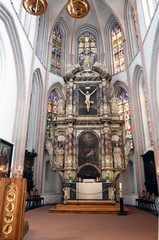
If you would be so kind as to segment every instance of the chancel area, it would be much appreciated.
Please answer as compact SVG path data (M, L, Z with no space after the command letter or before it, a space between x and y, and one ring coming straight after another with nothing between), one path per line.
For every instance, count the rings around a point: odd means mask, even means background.
M24 210L32 211L44 208L52 214L74 212L87 213L103 213L107 214L116 213L135 214L133 207L141 209L156 216L158 210L159 170L159 23L159 0L113 0L25 0L21 1L13 0L0 1L0 151L0 201L0 209L2 213L0 220L0 239L11 238L19 240L24 228ZM18 215L21 223L17 222ZM77 236L70 239L78 239ZM45 205L49 205L49 210Z

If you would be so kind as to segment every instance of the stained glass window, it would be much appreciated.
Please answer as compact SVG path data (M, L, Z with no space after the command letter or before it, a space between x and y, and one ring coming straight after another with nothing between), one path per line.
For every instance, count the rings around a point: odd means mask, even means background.
M120 26L116 24L117 25L114 25L112 32L112 37L113 53L113 58L114 64L115 74L120 72L124 70L125 70L125 64L124 53L122 37Z
M138 32L136 18L136 13L134 9L132 7L132 12L134 23L135 31L136 35L136 39L138 47L139 49L139 41Z
M90 54L92 61L92 66L95 63L96 59L97 52L96 43L96 39L93 35L88 32L87 32L83 34L79 37L78 42L78 58L79 62L82 62L83 61L86 54Z
M128 138L132 139L131 122L130 116L130 112L129 103L128 94L123 91L122 91L120 95L118 97L119 100L118 105L118 110L120 118L120 119L125 121L125 128L126 134L126 138ZM133 149L133 143L131 140L132 147Z
M147 94L145 86L144 88L145 99L146 105L147 115L148 123L149 131L151 142L151 144L153 144L152 135L152 129L150 117L150 112L149 107Z
M61 50L62 36L60 31L58 27L56 25L53 32L52 44L51 61L51 71L59 75L60 75L61 59Z
M57 114L57 108L58 98L55 92L56 91L52 91L48 99L47 117L46 133L46 138L50 138L50 124L51 122L56 120Z

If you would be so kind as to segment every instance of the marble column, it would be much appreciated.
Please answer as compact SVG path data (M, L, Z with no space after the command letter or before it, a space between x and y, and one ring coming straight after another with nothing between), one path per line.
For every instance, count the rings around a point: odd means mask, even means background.
M105 125L104 129L104 133L105 149L105 167L107 168L111 168L113 167L112 156L111 150L112 150L111 146L110 145L111 141L111 137L109 128L108 126L106 127Z
M106 116L107 116L108 108L107 101L106 86L106 80L104 79L102 79L102 83L103 95L103 115Z
M100 116L104 115L103 114L103 106L104 102L103 101L103 89L102 84L99 84L100 94Z
M101 146L102 160L102 169L104 169L105 165L105 159L104 161L105 157L105 146L104 135L104 131L102 128L101 133Z
M71 78L68 84L67 82L66 93L66 113L68 117L68 118L72 118L73 116L73 103L72 99L73 101L73 95L72 97L73 93L73 81Z

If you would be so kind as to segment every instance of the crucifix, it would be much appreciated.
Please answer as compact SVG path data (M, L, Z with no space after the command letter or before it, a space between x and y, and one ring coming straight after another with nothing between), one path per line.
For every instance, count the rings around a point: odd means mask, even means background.
M87 90L85 94L80 88L79 90L85 97L85 102L87 110L88 113L90 110L90 104L94 104L94 101L91 101L90 98L95 92L97 89L95 89L92 93L88 93L90 92L88 91Z

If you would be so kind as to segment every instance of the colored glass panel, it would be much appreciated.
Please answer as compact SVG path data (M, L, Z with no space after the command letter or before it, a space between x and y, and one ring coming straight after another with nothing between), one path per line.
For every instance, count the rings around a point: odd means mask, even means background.
M57 110L58 98L55 93L54 91L52 92L51 93L48 100L48 106L47 110L48 108L47 117L46 132L46 138L50 138L50 126L51 122L56 120L57 114Z
M135 10L133 10L132 15L133 15L134 23L135 30L137 43L139 49L139 40L138 31L136 19L136 14Z
M95 63L96 59L97 50L96 47L96 40L94 36L88 32L87 32L83 34L79 37L78 44L78 56L79 62L83 62L84 60L84 58L86 54L90 54L90 56L92 60L92 66Z
M125 62L124 55L123 44L121 30L119 26L120 25L115 25L112 31L112 40L113 52L113 56L114 64L115 74L125 70Z
M152 129L150 117L150 112L149 107L147 94L145 86L144 88L145 99L146 105L147 115L148 123L149 131L151 142L152 146L153 145L152 134Z
M122 91L120 95L118 97L119 100L118 105L119 118L122 120L126 121L125 122L126 137L131 139L131 146L133 149L132 133L131 129L130 112L129 103L128 94L123 91Z
M57 74L60 74L61 60L61 49L62 37L59 29L56 25L53 32L52 42L52 46L51 61L51 71Z

